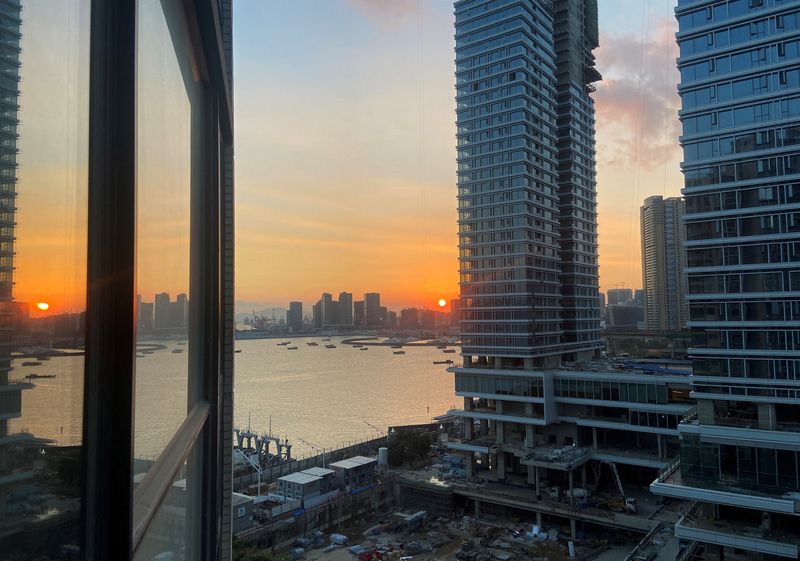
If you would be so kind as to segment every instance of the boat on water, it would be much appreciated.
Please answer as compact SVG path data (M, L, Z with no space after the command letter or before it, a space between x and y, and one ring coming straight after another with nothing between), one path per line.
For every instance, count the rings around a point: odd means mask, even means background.
M178 354L183 352L183 349L179 349L177 348L170 351L174 354Z
M37 361L25 361L20 365L25 366L37 366L42 364L41 362Z
M452 354L456 353L456 350L452 349L445 349L444 351L443 349L443 353Z
M404 355L405 353L405 351L401 350L399 351L394 351L393 354L398 355Z
M57 376L54 374L28 374L25 378L32 379L45 379L54 378Z
M295 346L290 346L292 347L287 347L287 350L296 350L299 348Z
M446 364L454 364L454 362L455 361L447 359L449 360L437 361L433 361L433 364L437 365Z
M325 344L325 348L331 349L336 348L336 345L330 344L326 345Z

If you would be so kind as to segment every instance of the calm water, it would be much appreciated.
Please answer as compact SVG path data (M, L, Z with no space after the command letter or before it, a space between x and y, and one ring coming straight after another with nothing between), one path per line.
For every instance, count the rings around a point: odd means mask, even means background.
M371 347L365 352L340 343L343 337L333 337L329 343L319 338L299 338L291 341L299 350L291 351L277 345L279 340L269 339L237 341L235 390L235 425L259 431L267 432L271 420L273 433L288 438L293 444L293 455L302 455L314 452L310 445L329 448L349 441L379 436L369 424L380 428L385 433L387 425L425 422L459 403L454 395L452 375L445 372L445 365L432 365L433 360L456 359L459 355L445 354L434 347L404 347L406 355L395 355L390 347ZM172 353L178 346L176 342L161 342L168 347L137 360L136 456L155 456L161 451L185 415L185 408L176 405L186 400L186 353ZM22 418L12 421L12 430L25 429L37 436L52 439L65 446L80 442L81 405L83 357L57 357L33 367L23 367L15 360L13 377L20 378L29 373L56 374L56 378L34 380L36 388L23 392ZM323 344L337 344L337 349L326 349ZM312 348L305 343L316 341L320 345Z

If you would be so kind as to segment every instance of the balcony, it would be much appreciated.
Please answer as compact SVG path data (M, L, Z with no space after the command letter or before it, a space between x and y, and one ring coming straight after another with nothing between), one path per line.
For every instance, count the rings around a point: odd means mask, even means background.
M800 429L795 423L775 423L772 430L756 429L757 421L749 422L745 420L730 420L726 422L716 419L714 425L700 424L698 420L694 419L683 421L678 427L678 433L699 435L701 438L708 437L746 443L754 441L768 443L775 446L788 444L793 445L797 442L797 433Z
M606 446L592 450L591 457L593 460L614 462L618 464L629 465L659 469L664 469L667 465L667 460L660 458L657 451L640 447L622 448Z
M714 520L699 518L697 514L697 509L693 509L675 523L675 536L683 540L702 542L767 554L796 559L800 553L800 536L783 531L774 531L750 525L734 520Z
M639 425L631 424L629 417L607 417L596 415L589 417L565 416L559 414L558 421L569 423L573 423L579 426L585 426L608 429L629 431L677 436L678 432L676 428L662 427L653 427L646 425Z
M481 420L488 420L533 425L539 425L543 426L547 424L544 418L514 415L503 413L498 413L495 408L477 407L471 410L457 409L452 409L448 411L448 415L465 418L469 418Z
M448 440L447 447L449 449L470 452L474 452L487 454L496 452L497 449L495 437L489 436L472 439L456 439L452 438Z
M800 514L800 494L790 494L778 495L751 489L729 485L717 481L686 478L682 475L680 468L680 458L676 457L667 465L654 482L650 486L650 490L653 494L682 499L726 505L761 511L791 514Z

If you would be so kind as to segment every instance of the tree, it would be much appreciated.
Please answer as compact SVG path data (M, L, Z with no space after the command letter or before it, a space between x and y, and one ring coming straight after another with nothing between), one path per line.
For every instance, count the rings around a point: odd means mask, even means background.
M254 543L239 539L234 536L232 545L233 561L290 561L290 557L285 554L274 554L264 550L259 550Z
M389 444L389 463L392 467L396 467L415 462L425 458L429 455L431 449L432 441L431 433L411 430L402 430L395 433L394 437Z

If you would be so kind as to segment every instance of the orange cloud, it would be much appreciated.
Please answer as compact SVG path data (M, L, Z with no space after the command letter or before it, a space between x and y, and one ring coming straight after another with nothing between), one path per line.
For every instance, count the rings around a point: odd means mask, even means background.
M595 95L597 124L598 196L601 290L621 285L633 288L641 287L640 207L644 199L651 195L676 196L683 184L679 166L682 155L677 139L680 133L680 124L677 115L680 102L676 86L680 79L674 63L678 53L674 38L676 27L673 17L654 20L650 26L655 32L642 36L602 34L596 63L604 76Z

